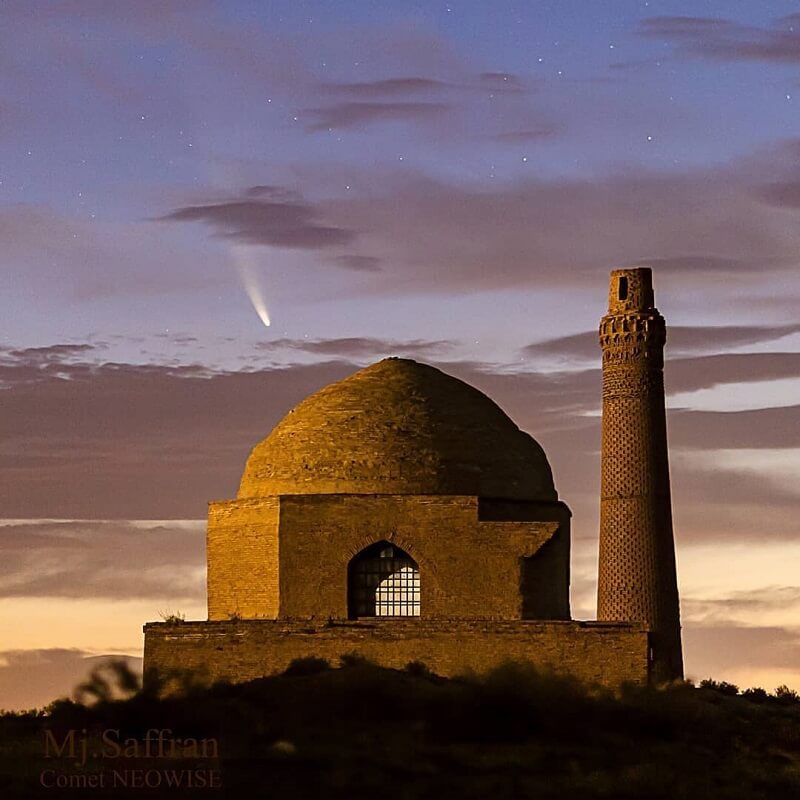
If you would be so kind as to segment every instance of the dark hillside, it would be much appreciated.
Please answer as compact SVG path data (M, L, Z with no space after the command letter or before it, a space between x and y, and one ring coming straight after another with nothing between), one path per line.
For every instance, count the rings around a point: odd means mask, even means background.
M102 700L90 706L58 701L45 713L0 716L0 797L229 796L283 798L499 798L671 798L755 799L800 797L800 709L795 696L732 696L728 687L699 688L683 685L659 691L628 689L616 694L590 691L569 681L539 674L524 666L510 664L482 678L440 679L413 664L405 671L386 670L354 659L338 670L312 659L298 663L285 675L244 684L187 689L183 695L160 700L148 690L123 701ZM70 731L87 731L87 765L78 768L65 751L53 758L52 742L63 745ZM202 751L201 740L217 740L219 752ZM185 751L166 752L170 739L181 741ZM51 758L44 758L45 729L50 731ZM65 788L40 786L44 769L46 785L61 780ZM219 792L197 783L222 782ZM102 786L74 785L91 777ZM149 730L150 751L144 752ZM196 781L187 793L186 781Z

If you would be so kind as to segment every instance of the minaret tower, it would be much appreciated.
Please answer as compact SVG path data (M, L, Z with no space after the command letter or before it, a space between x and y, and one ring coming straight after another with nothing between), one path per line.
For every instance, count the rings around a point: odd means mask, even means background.
M615 270L611 272L608 314L601 319L599 335L602 349L602 452L598 608L598 621L644 621L651 631L652 677L657 683L683 677L679 607L672 521L663 374L663 352L666 336L665 320L655 307L650 267Z

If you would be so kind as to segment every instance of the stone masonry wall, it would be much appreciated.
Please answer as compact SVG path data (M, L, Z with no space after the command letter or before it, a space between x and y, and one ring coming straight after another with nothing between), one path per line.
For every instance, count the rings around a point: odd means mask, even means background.
M207 542L208 569L207 574L209 620L223 620L236 616L244 618L274 618L278 615L279 543L278 531L279 497L243 500L233 503L210 503Z
M481 673L506 661L526 661L561 674L570 674L588 682L614 687L626 681L644 685L648 679L648 631L634 623L607 623L518 621L514 622L391 620L353 621L330 625L296 621L193 622L176 624L150 623L145 626L145 666L166 673L174 669L189 669L211 681L222 679L241 682L284 671L293 659L308 656L323 657L336 666L342 654L356 653L387 667L401 668L411 661L421 661L437 674L450 676L472 671Z
M501 520L479 520L477 497L422 495L310 495L260 499L243 499L210 505L208 537L209 619L252 618L347 618L347 565L363 548L382 540L390 541L417 561L420 570L421 612L422 618L457 618L520 619L523 615L569 618L569 515L565 508L559 521L513 521L509 510ZM544 543L551 542L543 569L530 569ZM518 504L524 519L526 504Z

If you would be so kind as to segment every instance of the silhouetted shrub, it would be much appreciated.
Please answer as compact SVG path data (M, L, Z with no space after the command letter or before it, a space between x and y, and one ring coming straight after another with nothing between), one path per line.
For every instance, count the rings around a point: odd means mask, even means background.
M317 674L331 669L330 663L325 659L311 656L293 659L283 674L287 676L305 676Z
M718 682L712 679L705 679L700 682L700 688L716 691L720 694L727 696L735 696L739 694L739 687L731 683L724 681Z
M96 667L92 670L87 680L78 685L74 691L74 697L77 702L84 704L99 702L107 702L129 698L138 692L141 688L141 679L129 666L126 661L119 659L107 662Z
M601 703L588 695L585 687L572 679L540 671L528 663L509 662L500 666L483 676L466 676L450 683L448 691L438 698L435 712L429 712L431 728L437 738L460 741L503 742L523 741L545 730L557 736L565 735L576 737L581 735L579 720L593 717Z
M434 673L433 674L427 665L420 661L416 660L410 662L404 667L404 671L410 675L421 677L432 677Z
M179 611L172 612L160 611L159 615L163 622L170 624L177 624L185 622L185 614Z
M39 772L28 762L40 756L43 727L51 729L60 742L71 728L97 738L98 731L112 729L141 741L149 730L169 729L174 736L218 739L225 768L225 785L239 796L351 798L394 796L390 787L400 785L406 797L535 797L541 800L692 800L696 797L735 800L800 797L800 706L795 692L783 686L760 708L750 698L763 698L764 690L750 690L741 697L725 697L713 681L701 691L681 682L655 690L641 686L625 686L613 691L591 687L520 664L506 664L484 676L433 677L424 665L414 661L402 670L384 669L352 654L342 660L351 668L331 669L320 659L299 659L283 674L239 684L216 683L204 689L199 672L185 694L140 692L128 700L83 705L65 700L51 704L46 715L0 715L0 760L8 753L22 781ZM0 762L0 793L5 798L4 772Z
M374 662L362 655L354 652L343 654L340 658L340 665L343 667L359 667L370 666L374 667L377 666Z
M769 694L762 688L756 687L746 689L742 692L742 696L749 701L755 703L760 704L765 703L769 698Z
M784 685L780 685L775 691L775 699L782 705L794 705L800 703L800 695L795 691Z

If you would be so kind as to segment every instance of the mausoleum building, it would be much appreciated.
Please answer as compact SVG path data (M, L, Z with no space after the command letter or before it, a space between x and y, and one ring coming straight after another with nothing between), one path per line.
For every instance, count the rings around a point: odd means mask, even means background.
M246 680L284 670L294 658L313 656L336 662L342 655L355 653L394 668L419 660L441 675L485 670L508 660L521 660L604 685L647 682L653 671L653 650L647 618L576 622L570 616L570 510L558 496L544 449L482 392L430 365L389 357L317 392L296 406L249 455L236 499L209 503L207 540L208 620L196 622L150 623L145 626L145 667L164 671L189 668L214 679Z

